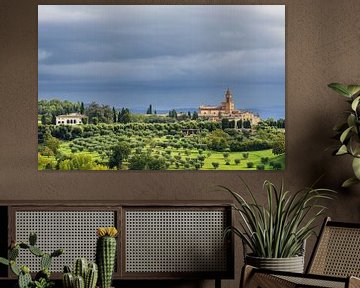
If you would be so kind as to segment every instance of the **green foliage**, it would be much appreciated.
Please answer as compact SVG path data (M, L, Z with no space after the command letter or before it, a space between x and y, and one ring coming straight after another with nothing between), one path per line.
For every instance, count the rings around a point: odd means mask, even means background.
M249 153L247 152L243 153L242 154L243 158L246 159L249 157Z
M109 161L113 154L113 148L120 142L126 142L130 149L129 155L122 159L122 169L149 169L143 158L164 158L167 169L187 168L178 160L188 158L189 169L196 169L195 165L196 159L203 163L200 169L213 169L212 162L220 162L219 169L229 170L246 169L246 162L239 165L225 165L223 158L223 153L227 153L230 163L233 164L235 158L242 158L239 152L250 151L251 155L255 154L268 157L273 160L274 156L270 151L274 142L280 134L284 135L284 130L264 125L258 129L238 131L230 128L224 131L219 128L219 123L201 120L188 120L179 122L147 123L147 119L156 115L143 116L143 122L115 123L108 124L100 123L96 125L91 124L81 125L38 125L39 149L38 166L40 170L45 169L89 169L93 170L114 169L116 165L110 168ZM46 145L44 138L50 135L60 144L55 153ZM88 155L90 161L80 161L83 165L76 165L80 162L73 159L76 154ZM190 135L184 136L183 129L197 129L197 133ZM250 158L255 165L259 164L260 158ZM266 169L272 169L270 165L266 163ZM171 119L164 116L155 116L161 118ZM253 151L260 151L258 154ZM178 161L178 166L174 163Z
M55 284L54 282L50 282L44 278L39 279L38 281L34 281L33 284L33 288L50 288L54 286Z
M212 167L213 165L214 169L217 169L219 167L219 163L217 162L212 162Z
M238 165L241 163L241 159L235 158L237 159L234 159L235 164Z
M109 160L109 166L110 168L114 168L121 169L123 161L128 158L129 154L130 156L131 149L129 145L125 142L119 142L117 145L112 148L112 153Z
M150 104L147 110L146 114L150 115L153 114L152 105Z
M336 126L334 129L338 135L340 142L340 146L334 151L334 155L343 155L348 154L352 156L353 158L352 166L354 175L355 176L348 179L341 185L344 187L348 187L352 185L360 183L360 117L359 113L360 91L360 85L346 85L338 83L332 83L327 86L339 94L347 98L347 102L351 105L347 117L347 121Z
M148 160L148 166L149 170L164 170L168 167L167 166L165 159L161 158L155 159L156 158L152 158Z
M261 157L261 163L265 164L269 162L269 157Z
M130 122L131 120L131 116L130 112L128 108L122 108L120 112L119 111L118 120L119 123L123 123L125 124Z
M86 109L85 107L85 115L88 116L89 122L90 123L96 124L101 123L112 123L113 121L113 112L109 105L100 105L96 102L92 102Z
M78 112L82 114L81 111L81 104L78 102L62 101L57 99L53 99L51 100L39 100L38 103L38 114L41 115L60 115L65 114L74 113Z
M47 134L44 139L44 146L51 150L54 153L52 154L56 154L60 145L60 141L56 138L52 136L49 134Z
M129 170L145 170L147 166L148 160L149 162L149 158L147 155L143 154L139 154L132 156L129 160L128 166Z
M279 188L267 180L264 183L268 201L266 207L258 203L253 193L243 180L242 181L245 187L245 192L252 200L247 202L241 194L223 186L220 187L230 193L236 201L234 208L240 215L239 227L229 227L226 231L227 233L232 232L243 240L243 243L250 248L254 256L258 257L275 258L286 258L301 255L304 242L313 233L316 226L314 223L320 216L324 214L325 206L319 204L319 200L331 199L334 191L326 189L305 188L295 193L290 193L290 191L285 191L283 185Z
M254 163L252 162L247 162L247 168L253 168L254 167Z
M72 155L70 159L65 159L59 162L59 169L64 170L102 170L102 166L95 163L92 158L91 155L89 155L85 153L77 153Z
M79 258L75 260L74 266L74 270L72 273L70 267L64 265L64 272L62 277L63 287L66 288L73 288L77 287L88 288L95 288L97 283L98 275L98 267L96 263L88 262L86 258Z
M174 109L170 111L169 110L168 117L172 118L177 119L178 116L176 110Z
M13 243L9 249L8 254L9 259L7 259L0 257L0 263L5 265L10 266L11 270L18 278L18 284L19 288L47 288L53 286L53 282L50 281L50 274L49 269L53 257L57 257L63 254L63 249L56 249L52 254L45 253L36 246L37 238L36 233L30 233L29 238L29 243L20 242L18 243ZM41 269L36 275L33 281L30 274L30 270L28 266L19 266L16 262L20 249L27 250L34 255L41 258L40 265Z
M199 117L197 112L195 111L194 111L191 118L193 120L197 120Z
M216 151L224 151L227 147L228 149L229 145L228 141L230 137L228 134L221 130L215 130L209 134L206 139L207 144L209 148L210 149Z
M275 140L273 144L272 152L276 155L277 155L285 153L285 134L279 134L277 138Z
M259 170L265 170L265 165L264 164L260 164L256 166L256 169Z

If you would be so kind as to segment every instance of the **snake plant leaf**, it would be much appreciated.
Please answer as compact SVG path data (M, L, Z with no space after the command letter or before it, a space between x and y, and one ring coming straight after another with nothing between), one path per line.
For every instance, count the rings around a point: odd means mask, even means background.
M356 177L356 178L360 180L360 158L355 157L353 160L352 165L353 170Z
M352 84L354 85L349 85L348 84L347 89L351 96L353 96L359 93L360 91L360 85L356 85Z
M328 87L332 89L338 93L339 94L346 97L350 98L351 96L351 94L349 90L348 89L347 85L346 85L339 83L330 83L332 84L328 84Z
M343 155L348 153L348 150L346 145L342 145L338 150L336 153L336 155Z
M351 107L353 111L357 111L356 110L359 104L360 98L360 96L356 97L352 102Z
M342 186L343 188L347 188L355 184L356 184L360 183L360 180L355 177L352 177L343 182Z

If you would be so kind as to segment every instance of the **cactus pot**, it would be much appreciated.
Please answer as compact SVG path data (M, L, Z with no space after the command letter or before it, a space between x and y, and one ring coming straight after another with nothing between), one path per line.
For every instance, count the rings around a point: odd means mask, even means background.
M257 257L250 255L252 254L247 254L245 258L245 263L252 266L259 268L272 270L277 271L295 272L299 273L303 273L304 271L304 256L298 256L286 258L269 258Z

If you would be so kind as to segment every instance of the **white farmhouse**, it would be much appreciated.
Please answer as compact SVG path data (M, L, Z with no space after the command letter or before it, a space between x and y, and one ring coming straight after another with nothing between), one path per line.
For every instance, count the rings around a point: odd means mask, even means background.
M69 114L56 116L56 125L70 125L83 124L82 119L85 118L86 118L86 116L81 114L75 113L71 113Z

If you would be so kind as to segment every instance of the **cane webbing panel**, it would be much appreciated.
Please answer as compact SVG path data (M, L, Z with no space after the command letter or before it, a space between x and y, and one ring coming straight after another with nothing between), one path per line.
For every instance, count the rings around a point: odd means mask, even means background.
M126 253L125 266L125 272L196 272L221 272L226 271L227 267L226 258L226 249L223 238L223 232L226 226L226 217L224 211L206 210L197 210L193 211L189 210L147 210L125 211L125 249Z
M64 265L72 266L75 258L84 257L91 261L95 261L96 241L96 228L110 226L115 226L115 211L16 211L16 242L24 241L28 243L29 232L37 232L37 246L47 253L50 253L59 248L63 248L66 252L59 257L53 259L50 269L53 272L62 272ZM40 267L40 258L34 256L28 251L21 250L18 258L18 262L28 265L31 271L39 271Z
M282 276L276 275L280 278L288 281L297 285L293 287L320 287L325 288L323 287L330 288L345 288L345 278L343 282L327 280L322 279L310 278L306 278L291 276Z
M321 240L309 273L315 274L337 276L353 276L360 277L360 229L358 228L326 226L323 232Z

